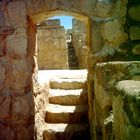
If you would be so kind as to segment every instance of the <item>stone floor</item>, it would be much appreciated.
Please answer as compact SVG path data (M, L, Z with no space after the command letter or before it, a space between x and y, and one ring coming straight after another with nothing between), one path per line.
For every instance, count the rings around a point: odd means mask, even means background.
M85 78L83 79L87 78L87 73L88 73L86 69L81 69L83 70L39 70L38 73L38 80L40 84L46 83L46 82L50 81L50 80L55 78L56 80L56 78L65 79L78 79Z

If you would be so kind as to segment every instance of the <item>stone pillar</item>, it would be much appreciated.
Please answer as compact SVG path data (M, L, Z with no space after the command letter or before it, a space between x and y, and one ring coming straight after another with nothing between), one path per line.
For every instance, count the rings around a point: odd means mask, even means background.
M22 2L0 2L0 140L29 140L33 139L34 131L33 133L34 127L34 104L32 88L32 79L33 61L31 62L30 52L28 52L27 18L25 4Z

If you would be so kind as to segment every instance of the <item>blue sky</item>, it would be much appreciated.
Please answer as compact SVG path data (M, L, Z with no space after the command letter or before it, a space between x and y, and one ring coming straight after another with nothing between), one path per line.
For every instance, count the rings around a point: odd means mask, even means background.
M61 25L65 27L65 29L71 29L72 27L72 18L74 17L68 16L56 16L49 18L52 19L60 19Z

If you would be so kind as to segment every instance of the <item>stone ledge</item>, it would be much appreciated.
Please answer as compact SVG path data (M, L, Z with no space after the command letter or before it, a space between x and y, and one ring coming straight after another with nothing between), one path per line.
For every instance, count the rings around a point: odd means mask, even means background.
M139 113L140 105L140 81L128 80L123 80L125 81L120 81L117 83L115 88L116 88L113 100L113 113L114 121L113 128L115 136L115 139L124 140L131 140L136 139L134 140L139 140L140 136L140 117Z
M123 81L119 81L116 86L117 92L118 90L120 94L124 96L129 97L136 98L140 96L140 81L129 80L125 80Z

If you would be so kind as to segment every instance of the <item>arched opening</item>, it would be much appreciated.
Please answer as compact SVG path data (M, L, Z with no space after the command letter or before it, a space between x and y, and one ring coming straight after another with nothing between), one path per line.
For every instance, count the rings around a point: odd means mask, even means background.
M44 118L44 123L47 123L47 128L52 127L52 129L58 129L62 128L64 132L68 132L71 131L71 132L63 137L69 137L69 139L71 139L75 138L76 139L80 138L81 139L89 139L90 135L89 133L88 116L88 104L87 83L86 85L87 79L87 70L68 70L69 69L71 68L67 67L67 70L60 70L59 69L51 71L45 71L41 71L36 67L38 70L37 74L38 72L37 78L38 76L38 80L37 82L41 85L43 90L47 90L48 94L45 98L49 101L45 103L48 109L44 115L43 120ZM88 50L90 47L90 27L89 25L90 21L89 17L82 15L74 13L63 11L51 11L53 12L44 15L44 14L34 16L31 18L34 24L39 25L44 20L49 24L50 20L45 20L52 17L52 16L61 15L73 16L75 18L73 22L81 21L84 22L85 28L86 39L85 43ZM78 34L82 33L75 29L74 31L69 33L68 36L68 40L66 41L67 45L70 49L74 39L75 39L77 34L80 35ZM36 125L37 133L42 133L44 139L48 139L48 132L42 129L42 130L37 126ZM58 114L59 106L62 113L65 107L64 111L65 110L62 116L66 116L67 117L63 120L61 117L61 115L60 111ZM59 139L61 135L62 134L53 136ZM52 112L55 110L56 115L54 116ZM74 43L76 44L79 39L79 37ZM36 51L38 51L38 47L36 44ZM48 116L53 116L53 119ZM58 21L56 19L56 25ZM37 38L36 36L36 41L38 41ZM70 112L68 112L69 110L70 108ZM38 66L37 63L36 66ZM35 123L38 124L38 122ZM57 79L58 81L55 80ZM62 94L63 91L63 96ZM51 97L54 96L56 97ZM53 126L55 125L56 127ZM77 130L78 127L78 132ZM87 69L87 65L86 68Z
M39 70L40 69L86 69L87 67L87 54L90 44L90 40L89 33L90 35L89 24L89 18L86 16L74 13L64 11L56 10L57 11L50 12L44 15L44 14L37 15L32 17L33 22L37 25L37 32L36 37L37 35L36 42L36 48L38 55L38 59L39 65L42 63L41 66L39 66ZM65 15L66 17L70 17L70 15L72 19L71 23L72 25L71 29L64 29L66 28L62 27L66 25L61 25L60 20L61 19L55 19L56 15L60 17ZM76 65L75 67L70 65L74 65L74 64L68 64L71 63L71 57L73 62L74 60ZM44 59L46 54L46 57L50 57L49 58ZM73 49L73 55L71 55L72 53L72 47ZM71 38L73 40L70 40L70 36ZM49 47L47 51L47 46ZM60 65L59 67L59 63L61 63ZM41 63L41 58L42 60L42 62ZM69 45L70 49L68 47ZM75 60L74 58L75 55ZM58 58L61 57L60 59ZM47 65L49 66L44 66Z

